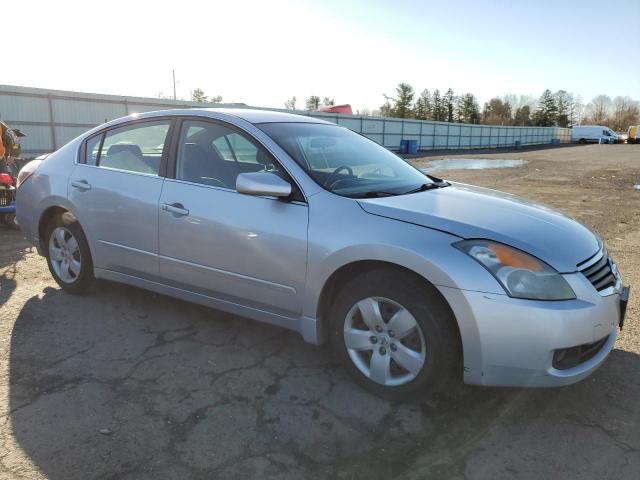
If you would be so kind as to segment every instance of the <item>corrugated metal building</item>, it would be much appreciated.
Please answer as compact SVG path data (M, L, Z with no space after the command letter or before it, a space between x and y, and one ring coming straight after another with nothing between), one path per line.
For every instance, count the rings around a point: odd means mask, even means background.
M23 156L28 158L53 151L87 130L107 121L133 113L174 108L205 107L248 107L243 104L210 104L162 99L95 94L4 85L0 85L0 119L12 126L20 129L28 135L23 140ZM555 127L526 127L475 125L325 113L298 111L296 113L324 119L344 126L364 135L389 149L398 149L402 140L417 140L419 149L447 149L513 146L517 140L523 145L546 144L557 138L562 143L570 142L570 129Z

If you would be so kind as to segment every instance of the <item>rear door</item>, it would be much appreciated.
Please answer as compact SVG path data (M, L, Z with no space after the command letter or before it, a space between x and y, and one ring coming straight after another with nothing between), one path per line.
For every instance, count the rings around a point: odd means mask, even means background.
M163 281L173 286L229 302L290 317L300 315L306 272L308 207L301 196L288 201L267 197L252 196L238 193L235 188L237 174L244 172L271 171L291 181L276 160L250 136L227 124L205 120L185 119L180 124L175 157L171 161L173 178L166 178L160 200L159 225L159 253L160 271Z
M137 122L106 130L88 139L82 150L81 157L70 178L69 189L69 198L76 208L80 223L86 231L92 248L94 267L149 279L156 279L158 272L158 218L157 207L162 187L161 165L166 164L165 143L172 123L171 119L157 119Z

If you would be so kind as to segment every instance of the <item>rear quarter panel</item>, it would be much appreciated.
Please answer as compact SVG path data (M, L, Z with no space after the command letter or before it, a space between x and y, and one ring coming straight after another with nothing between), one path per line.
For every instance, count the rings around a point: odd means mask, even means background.
M16 197L17 203L17 217L19 225L25 236L29 240L39 248L38 226L44 212L50 207L59 206L69 210L73 215L77 213L74 207L68 200L68 179L74 167L78 149L82 139L76 139L66 145L46 158L39 167L18 189Z

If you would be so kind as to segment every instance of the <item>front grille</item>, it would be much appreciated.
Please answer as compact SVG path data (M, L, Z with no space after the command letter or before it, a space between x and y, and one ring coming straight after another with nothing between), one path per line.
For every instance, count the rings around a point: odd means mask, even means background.
M606 343L609 338L609 335L596 342L554 351L553 362L553 367L559 370L564 370L575 367L593 358L602 348Z
M616 285L618 279L617 274L613 267L613 262L604 248L593 256L577 265L578 270L586 277L599 292Z
M5 207L10 205L10 204L13 200L13 190L0 190L0 207Z

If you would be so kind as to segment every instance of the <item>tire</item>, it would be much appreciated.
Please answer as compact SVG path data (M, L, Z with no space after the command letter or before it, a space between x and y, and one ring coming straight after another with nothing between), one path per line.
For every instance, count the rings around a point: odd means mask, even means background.
M79 294L87 291L94 279L92 260L86 237L78 221L68 213L53 218L47 227L44 242L45 254L49 269L54 279L63 290L72 294Z
M434 287L414 274L393 268L382 268L363 273L345 284L336 298L331 313L331 341L345 368L358 384L370 392L392 401L427 399L436 393L444 391L461 383L462 371L462 353L456 321L445 301ZM381 316L371 315L376 303ZM374 321L364 321L363 311ZM378 330L370 328L371 323L378 325ZM393 331L394 325L398 331Z
M583 145L587 143L586 139L580 139L578 143L580 144L584 144Z

